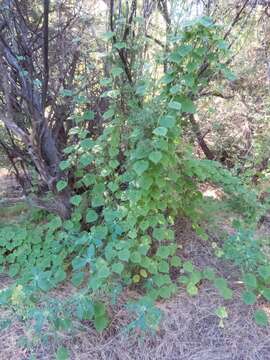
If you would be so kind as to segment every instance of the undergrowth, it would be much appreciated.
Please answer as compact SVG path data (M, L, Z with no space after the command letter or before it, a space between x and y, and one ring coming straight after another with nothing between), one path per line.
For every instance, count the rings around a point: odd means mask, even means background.
M70 132L70 144L65 150L66 157L61 163L61 170L74 173L75 190L70 200L73 207L71 218L67 220L52 215L37 217L22 225L0 225L0 257L1 271L16 279L15 284L1 293L0 303L5 306L11 306L22 319L34 320L34 328L37 334L41 334L50 327L55 331L70 331L74 318L92 322L97 331L104 331L110 322L106 303L116 301L125 288L136 289L141 295L138 301L127 301L129 307L136 315L129 329L139 327L144 330L157 330L162 313L155 306L156 301L171 298L177 291L179 284L183 285L190 296L198 294L198 285L204 280L211 281L225 300L233 299L233 292L226 279L218 276L212 268L198 269L189 261L183 261L181 254L181 244L176 243L173 225L178 217L187 217L191 222L196 233L207 241L207 235L200 224L205 212L205 200L199 190L199 184L206 181L216 184L222 188L231 211L238 212L240 221L235 224L235 234L226 241L222 250L225 258L236 263L242 269L244 286L243 301L249 305L254 304L260 296L270 301L270 271L269 260L261 249L261 244L253 238L254 225L265 211L265 207L257 201L257 192L248 190L241 181L214 161L196 159L191 147L182 136L187 118L196 112L195 98L211 77L220 76L230 79L235 77L225 64L228 52L227 45L219 35L219 29L209 18L202 18L184 28L183 32L169 39L173 50L166 55L167 73L159 79L152 78L147 70L134 86L122 80L125 76L123 67L117 56L117 43L113 42L108 58L111 64L110 77L102 79L101 84L107 88L102 96L109 98L109 108L103 115L106 121L102 134L93 136L83 124L93 119L93 114L78 104L73 116L77 124ZM69 279L77 289L76 293L63 302L45 300L45 294ZM261 325L268 325L267 315L261 310L256 310L255 321ZM68 186L67 182L62 180L56 185L60 193ZM226 309L220 308L216 313L222 320L226 315ZM107 41L117 38L117 33L105 33Z

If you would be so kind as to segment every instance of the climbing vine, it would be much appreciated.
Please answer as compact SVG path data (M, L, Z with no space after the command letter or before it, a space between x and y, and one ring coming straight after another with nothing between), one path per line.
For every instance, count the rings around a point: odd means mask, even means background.
M156 60L156 70L166 62L167 70L163 76L152 76L147 70L132 84L127 80L125 71L117 50L129 45L115 41L118 34L111 32L104 34L112 49L107 58L111 66L109 76L100 81L105 90L102 96L109 100L109 108L103 115L105 122L101 133L91 133L84 124L93 121L95 115L88 110L83 112L79 103L74 114L77 125L69 131L70 144L64 151L66 157L60 164L61 171L73 173L74 193L70 199L73 211L69 220L53 217L38 229L29 228L22 231L2 229L0 260L3 266L9 266L10 276L17 276L21 270L24 274L18 281L18 285L9 293L15 306L26 291L48 291L70 276L74 286L78 288L78 293L68 305L80 320L92 320L97 330L102 331L109 323L107 308L100 299L102 294L115 298L127 287L140 288L141 300L130 306L138 315L139 322L131 325L156 328L161 315L154 306L156 300L169 298L177 291L177 283L172 275L176 273L180 282L191 296L197 295L199 282L203 279L211 281L226 300L232 298L232 292L225 279L218 277L210 267L200 272L191 263L182 261L180 245L175 240L173 226L179 215L189 218L198 234L204 238L208 238L200 226L200 215L203 204L202 194L198 189L198 183L209 180L223 186L224 191L233 196L241 195L241 203L249 218L254 218L257 210L256 196L251 193L245 195L239 181L213 161L203 161L195 158L192 149L183 136L190 117L196 113L196 102L203 88L217 77L234 78L233 73L225 66L229 47L219 34L220 28L207 18L202 18L184 27L182 32L169 38L170 51ZM60 180L56 185L60 194L68 185L68 181ZM268 269L261 267L258 274L268 279ZM221 320L226 317L226 310L220 308L217 313ZM244 296L245 302L251 302L252 293L246 292ZM249 286L254 279L250 277L245 283ZM268 290L263 290L264 297L269 297ZM34 318L41 316L35 311Z

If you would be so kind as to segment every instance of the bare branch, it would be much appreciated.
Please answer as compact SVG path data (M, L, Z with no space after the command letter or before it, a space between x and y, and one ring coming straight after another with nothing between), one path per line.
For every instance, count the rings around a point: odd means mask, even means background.
M49 11L50 1L48 0L44 0L44 10L43 31L43 62L44 66L43 73L43 78L42 99L42 105L43 113L46 106L46 101L48 89L49 73L49 61L48 57L49 39Z
M164 49L165 49L166 46L162 42L151 35L147 34L145 36L150 39L152 40L157 44Z
M216 159L215 158L215 156L206 143L204 137L207 135L202 135L201 131L198 124L195 119L194 115L192 114L190 114L189 119L192 126L193 132L195 133L198 143L205 155L207 159L212 160Z

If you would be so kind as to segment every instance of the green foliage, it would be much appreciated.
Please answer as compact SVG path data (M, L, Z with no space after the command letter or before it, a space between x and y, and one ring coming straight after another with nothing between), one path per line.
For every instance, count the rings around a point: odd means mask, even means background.
M253 292L249 291L245 291L242 296L243 302L247 305L252 305L257 301L256 296Z
M223 328L224 326L224 319L228 318L228 313L225 307L224 306L220 306L222 307L217 308L215 312L215 313L218 317L220 319L219 323L219 327Z
M67 186L67 181L61 180L57 183L57 189L59 192L66 188Z
M152 300L168 298L175 292L175 286L170 275L170 268L181 267L182 262L177 253L172 227L175 218L180 214L187 216L196 224L199 218L198 206L202 198L197 188L197 181L205 180L203 173L217 175L216 164L197 162L189 155L189 150L180 138L184 115L197 111L193 99L208 75L199 73L207 54L209 58L209 71L213 74L220 72L220 59L224 57L224 51L217 46L219 40L216 27L209 21L200 21L185 28L180 38L171 39L173 50L166 58L171 67L158 83L149 80L145 86L139 81L134 95L133 89L122 86L118 79L124 75L124 70L117 61L119 46L113 47L111 54L114 64L111 70L111 79L105 79L108 87L102 96L110 98L110 106L104 115L106 122L105 129L99 137L91 138L87 132L75 129L81 139L76 148L70 149L68 163L81 170L76 174L76 184L78 191L83 191L83 195L73 197L71 201L81 214L88 228L88 238L83 241L81 249L72 262L74 274L72 278L73 283L78 285L87 284L86 289L92 296L98 291L121 281L124 285L138 284L145 289L145 295ZM186 290L193 296L199 291L196 286L201 278L201 273L189 269L189 264L184 264L184 269L192 272ZM126 107L123 111L119 97L125 100ZM211 46L202 47L206 40ZM110 33L106 40L113 39ZM91 174L88 173L91 164ZM196 47L191 46L196 43Z
M245 269L254 270L257 268L260 263L266 260L264 255L260 241L254 237L254 230L250 229L246 226L241 225L240 227L237 227L235 234L229 237L225 242L223 249L225 258L231 260L239 266Z
M269 257L263 250L263 244L254 234L254 230L250 229L239 222L235 223L236 230L234 235L229 237L225 242L223 249L225 258L229 259L239 266L242 271L242 278L245 289L242 294L242 300L247 305L252 305L256 303L258 297L262 297L265 301L270 301L270 272ZM264 326L268 324L268 319L266 314L261 310L257 310L254 317L257 324Z
M137 314L137 319L129 327L139 326L143 329L156 329L161 316L160 312L154 305L155 301L168 299L176 292L177 288L172 276L173 271L181 268L184 275L179 278L190 296L196 296L201 279L211 280L225 301L234 297L225 279L216 276L213 270L198 271L191 262L182 262L174 236L173 224L179 215L188 217L199 235L206 237L199 224L203 199L198 187L199 183L210 180L223 186L224 191L232 196L237 203L250 218L255 218L254 194L245 195L245 190L239 181L215 162L197 160L182 136L187 117L197 111L195 100L200 90L212 77L222 74L231 79L232 75L223 63L226 58L226 50L220 43L219 29L209 19L203 18L184 28L183 33L169 39L172 50L166 56L169 71L160 79L140 79L132 86L123 81L125 70L119 62L118 53L126 44L113 43L109 57L112 66L109 78L103 79L106 90L102 95L110 104L104 115L105 121L101 134L91 133L85 125L85 121L94 119L94 112L86 110L76 117L76 126L69 131L71 145L64 150L68 158L60 163L61 170L74 169L74 193L70 200L73 210L70 219L64 221L57 217L50 217L47 223L38 226L30 225L26 228L5 226L0 231L0 264L14 277L22 273L18 281L23 287L13 289L9 298L21 305L24 296L29 298L39 290L47 292L69 277L78 290L77 297L62 310L55 303L44 319L45 311L32 314L42 324L48 322L61 329L69 326L68 311L82 320L90 320L98 331L103 331L110 323L105 303L99 301L101 295L112 296L113 289L139 286L143 296L139 301L128 306ZM251 240L250 246L242 246L242 234L238 238L228 241L224 250L228 258L253 266L260 254L254 252L255 246ZM269 268L262 264L256 275L255 282L263 280L264 287L260 290L265 298L269 298L269 292L266 286L270 276ZM59 193L67 187L68 182L61 179L56 185ZM249 290L243 296L245 303L252 303L254 299ZM105 34L108 41L112 40L115 34L109 32ZM226 317L224 309L216 314L222 319ZM61 348L58 357L65 357L66 352ZM207 71L202 71L207 58ZM247 282L254 285L252 275ZM73 96L68 91L62 96ZM71 143L75 136L77 145Z
M5 226L0 229L0 263L2 272L8 269L8 274L12 277L20 276L20 282L25 284L30 282L34 286L44 291L47 291L61 282L66 279L65 263L65 259L72 251L71 245L75 235L64 231L59 231L62 227L62 222L60 218L55 217L50 221L43 225L37 227L33 224L26 227L19 225Z
M255 315L254 313L254 318L256 323L261 326L267 326L269 323L269 321L266 313L262 310L256 310Z
M69 354L68 350L64 347L59 347L56 353L56 360L68 360L69 358Z

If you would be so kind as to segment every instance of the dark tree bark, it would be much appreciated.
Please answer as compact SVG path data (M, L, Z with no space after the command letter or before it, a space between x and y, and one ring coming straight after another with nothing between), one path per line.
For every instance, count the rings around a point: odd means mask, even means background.
M69 218L71 208L69 203L70 191L68 187L59 193L56 188L57 182L61 179L67 179L66 174L60 171L59 164L62 159L61 151L66 144L67 139L65 127L71 108L70 98L57 102L59 90L66 85L64 75L68 73L68 88L72 88L79 56L78 50L73 46L70 37L70 54L58 76L56 59L49 57L50 46L60 58L58 42L59 32L50 33L50 0L43 0L43 12L39 13L29 1L20 2L16 0L5 0L3 9L0 13L0 71L2 75L0 79L0 97L2 93L2 104L0 104L0 119L16 142L21 150L21 159L24 163L21 167L25 173L29 164L35 168L41 182L40 187L49 191L54 195L50 201L42 199L42 196L28 193L28 189L24 189L32 204L58 214L63 218ZM62 25L68 35L68 27L72 24L73 18L69 17L67 23ZM4 139L1 144L6 154L9 148ZM12 161L12 157L9 158L16 174L18 172L15 165ZM50 81L50 70L55 78Z
M206 142L203 135L202 134L199 126L194 117L195 116L191 114L189 117L189 118L192 128L193 131L196 136L197 141L200 147L208 160L214 160L215 158L215 156L213 152L211 151Z

